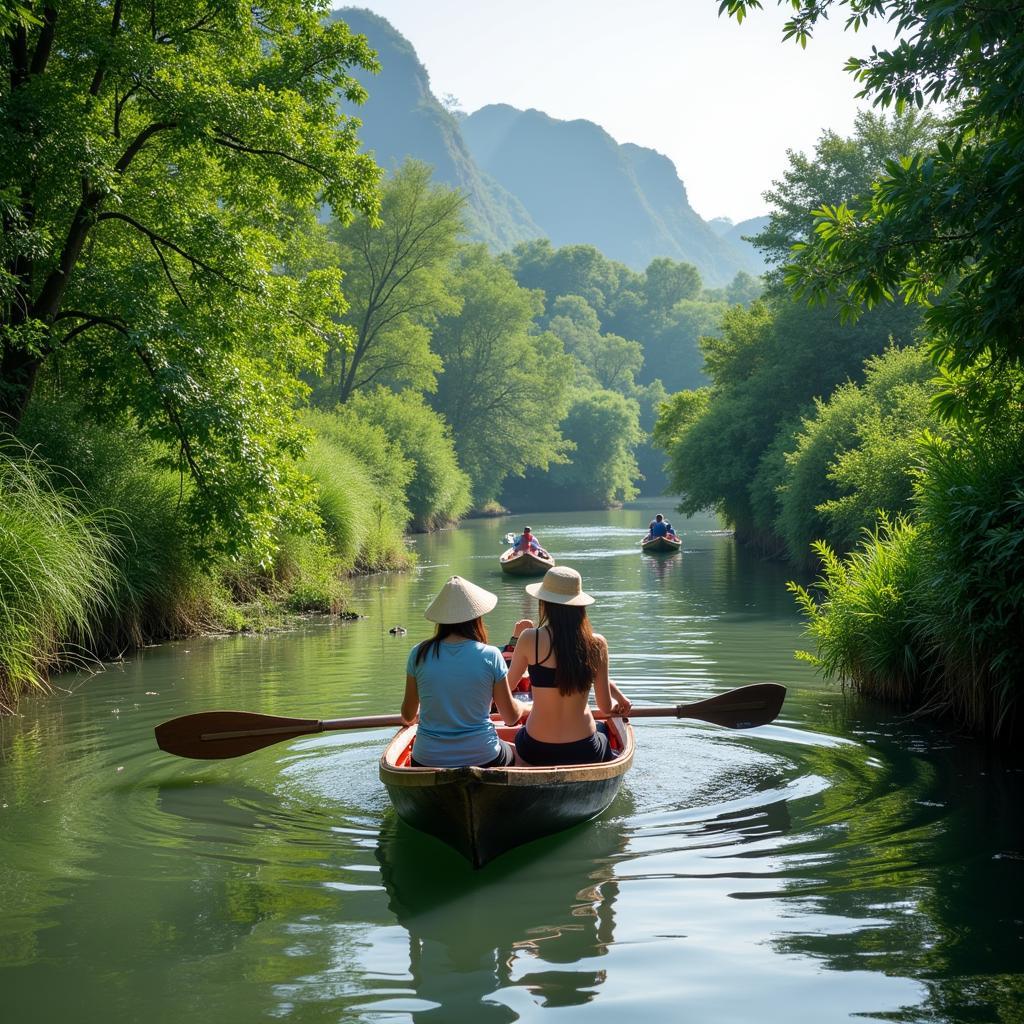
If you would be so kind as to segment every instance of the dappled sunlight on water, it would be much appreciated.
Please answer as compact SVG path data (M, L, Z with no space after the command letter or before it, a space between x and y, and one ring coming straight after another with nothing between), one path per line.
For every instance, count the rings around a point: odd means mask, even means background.
M456 571L497 592L501 603L487 621L498 642L536 605L496 565L503 535L519 522L496 519L417 540L418 571L357 581L358 623L310 621L294 632L194 641L151 649L94 678L68 678L66 696L26 703L21 717L0 723L0 976L11 1021L315 1021L507 1022L542 1018L717 1022L1012 1021L1021 1003L1023 927L1013 901L1023 879L1019 765L882 709L867 707L822 684L791 653L802 641L782 569L747 558L710 520L684 523L682 556L642 556L637 545L653 509L529 519L560 562L578 566L597 601L592 618L611 643L614 677L636 703L677 704L764 679L786 683L789 697L776 724L736 733L691 721L637 720L637 759L616 801L600 819L508 853L477 873L447 847L396 820L376 774L388 731L315 735L222 763L178 761L155 749L151 728L174 715L219 707L330 717L393 712L400 701L406 653L428 630L420 615L441 581Z

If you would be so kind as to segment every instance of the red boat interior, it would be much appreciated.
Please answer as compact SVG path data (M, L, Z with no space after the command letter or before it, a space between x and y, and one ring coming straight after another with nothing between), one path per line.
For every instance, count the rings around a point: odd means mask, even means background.
M405 747L397 757L394 762L395 767L411 767L411 760L413 737L411 737ZM513 726L497 725L498 737L513 744L519 726ZM609 728L610 747L617 752L621 751L623 747L619 734L614 728Z

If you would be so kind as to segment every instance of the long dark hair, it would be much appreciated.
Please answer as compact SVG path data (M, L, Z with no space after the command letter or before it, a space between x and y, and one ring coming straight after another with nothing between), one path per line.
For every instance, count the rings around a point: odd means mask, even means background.
M564 696L588 692L602 666L605 655L603 645L594 635L585 607L565 605L541 600L539 604L540 624L548 626L556 659L555 677L560 694Z
M456 635L484 644L488 643L488 633L481 617L459 623L441 623L437 624L434 637L419 644L414 664L424 662L432 649L435 656L439 658L440 646L447 636Z

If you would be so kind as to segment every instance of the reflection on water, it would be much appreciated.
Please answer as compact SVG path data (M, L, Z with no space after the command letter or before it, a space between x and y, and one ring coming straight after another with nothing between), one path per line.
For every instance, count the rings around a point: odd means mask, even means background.
M627 844L621 819L604 820L543 841L499 859L490 871L472 872L461 858L389 815L377 853L390 910L410 934L409 972L415 994L432 1007L414 1013L416 1022L452 1020L511 1021L519 1017L494 995L514 983L522 987L542 1006L572 1006L590 1003L606 973L589 965L606 954L614 938L615 902L618 892L612 860ZM528 897L540 870L544 871L542 910Z
M176 761L154 748L152 726L170 716L219 706L330 717L388 712L399 706L406 653L428 630L420 615L441 582L455 571L497 592L501 603L487 620L497 641L536 606L496 565L510 520L476 522L416 541L421 566L415 573L358 580L355 598L367 617L351 624L311 621L292 633L189 641L148 650L98 678L68 678L66 697L25 703L21 717L0 721L0 1004L12 1021L219 1021L507 1022L559 1018L822 1023L856 1020L1021 1024L1024 939L1019 897L1024 869L1020 760L845 697L791 658L801 633L780 569L743 553L709 521L688 522L681 556L641 556L637 542L654 510L530 518L561 563L577 566L597 599L592 618L611 643L614 677L638 703L674 704L766 678L786 683L790 694L778 723L745 734L665 719L639 722L637 760L618 798L599 820L509 853L477 873L448 848L396 821L376 774L387 731L330 734L292 741L231 762Z

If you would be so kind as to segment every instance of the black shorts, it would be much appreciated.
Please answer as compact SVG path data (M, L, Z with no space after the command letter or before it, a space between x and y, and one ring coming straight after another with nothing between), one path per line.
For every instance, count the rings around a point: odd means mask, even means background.
M594 734L583 739L566 743L550 743L539 741L530 736L526 727L521 728L516 735L516 750L522 760L532 766L545 766L591 764L614 759L616 753L611 749L606 726L600 722Z
M500 748L499 753L492 761L478 767L487 768L508 767L514 763L515 757L515 747L509 742L499 739ZM411 758L410 763L411 767L441 767L424 765Z

